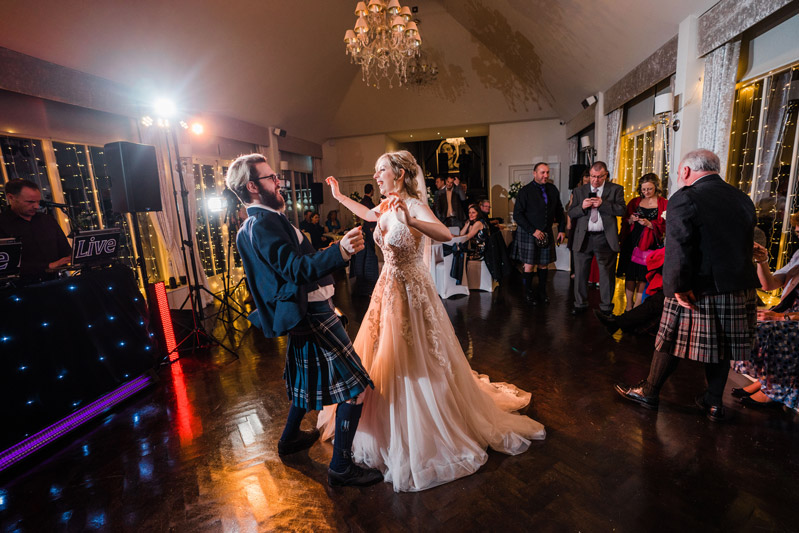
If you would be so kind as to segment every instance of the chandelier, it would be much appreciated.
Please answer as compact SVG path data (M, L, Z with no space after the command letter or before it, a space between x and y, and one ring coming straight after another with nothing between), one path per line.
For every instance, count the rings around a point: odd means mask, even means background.
M423 50L419 55L412 57L409 61L407 67L407 75L406 86L412 86L421 87L429 85L436 81L438 76L438 66L428 58Z
M411 20L411 10L407 6L401 7L398 0L390 0L387 5L384 0L369 0L368 5L363 1L358 2L355 9L355 14L358 18L354 28L345 32L346 53L350 55L351 61L362 68L362 80L379 88L380 80L387 79L391 88L395 77L400 85L407 82L408 66L411 59L418 56L421 43L421 38L416 23Z

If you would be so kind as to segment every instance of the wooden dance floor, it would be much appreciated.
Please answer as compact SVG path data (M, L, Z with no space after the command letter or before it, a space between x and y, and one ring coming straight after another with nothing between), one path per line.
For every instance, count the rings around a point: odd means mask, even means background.
M559 272L549 279L552 304L544 308L525 305L517 277L493 293L472 292L470 296L444 302L473 369L533 392L528 414L546 425L548 436L520 456L510 457L491 451L488 463L474 475L425 492L396 494L386 482L367 488L329 488L325 475L332 448L326 441L282 463L275 448L288 408L282 376L285 339L268 340L239 320L227 341L239 345L239 361L220 350L184 356L177 365L161 367L160 382L97 422L5 474L0 481L0 531L72 531L386 531L799 531L799 441L795 418L779 410L761 411L741 408L728 390L743 378L732 374L724 400L734 419L718 426L700 416L692 401L705 382L701 365L684 361L662 391L660 412L650 412L622 401L612 389L618 379L632 384L646 375L653 343L652 337L609 336L590 312L572 318L569 273ZM367 301L350 299L345 279L338 281L336 304L350 317L349 334L354 338ZM597 306L598 293L591 289L592 306Z

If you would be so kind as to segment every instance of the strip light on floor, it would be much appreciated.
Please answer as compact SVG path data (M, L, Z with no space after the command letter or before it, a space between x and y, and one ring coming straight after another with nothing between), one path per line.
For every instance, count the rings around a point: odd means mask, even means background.
M154 285L154 291L159 315L165 340L168 355L171 363L178 359L177 347L169 304L164 282L159 282Z
M148 375L143 375L130 381L113 391L98 399L43 430L0 453L0 472L65 434L143 389L153 382L153 378Z

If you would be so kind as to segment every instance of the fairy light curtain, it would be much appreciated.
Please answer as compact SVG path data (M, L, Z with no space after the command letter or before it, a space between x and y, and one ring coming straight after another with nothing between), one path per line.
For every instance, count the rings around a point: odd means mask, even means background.
M799 163L799 133L797 129L797 116L799 112L799 95L791 92L791 80L795 78L794 85L799 83L799 65L741 85L736 92L730 140L729 182L750 195L756 207L759 228L766 234L766 243L770 253L770 267L775 270L786 263L797 244L788 221L791 214L799 210L799 181L797 174Z
M699 147L711 150L719 156L723 168L726 168L729 145L729 134L732 118L732 112L735 95L735 86L740 54L740 40L728 42L706 56L698 143Z

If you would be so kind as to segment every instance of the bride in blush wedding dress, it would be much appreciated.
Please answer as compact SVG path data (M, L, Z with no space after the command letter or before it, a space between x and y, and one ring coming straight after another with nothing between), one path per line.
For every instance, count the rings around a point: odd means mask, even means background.
M506 383L493 383L471 370L423 259L424 236L443 242L453 238L447 228L437 220L423 199L424 182L415 159L408 151L386 153L378 159L374 176L381 193L388 198L371 211L341 193L335 178L327 178L334 197L363 220L378 222L374 239L383 251L385 263L372 295L370 304L353 345L375 385L365 393L362 415L352 448L353 460L381 470L396 491L420 491L472 474L487 461L486 447L508 454L520 454L528 448L531 439L545 439L545 427L531 418L511 412L527 406L531 395ZM335 406L320 413L318 423L324 438L332 437L335 427Z

